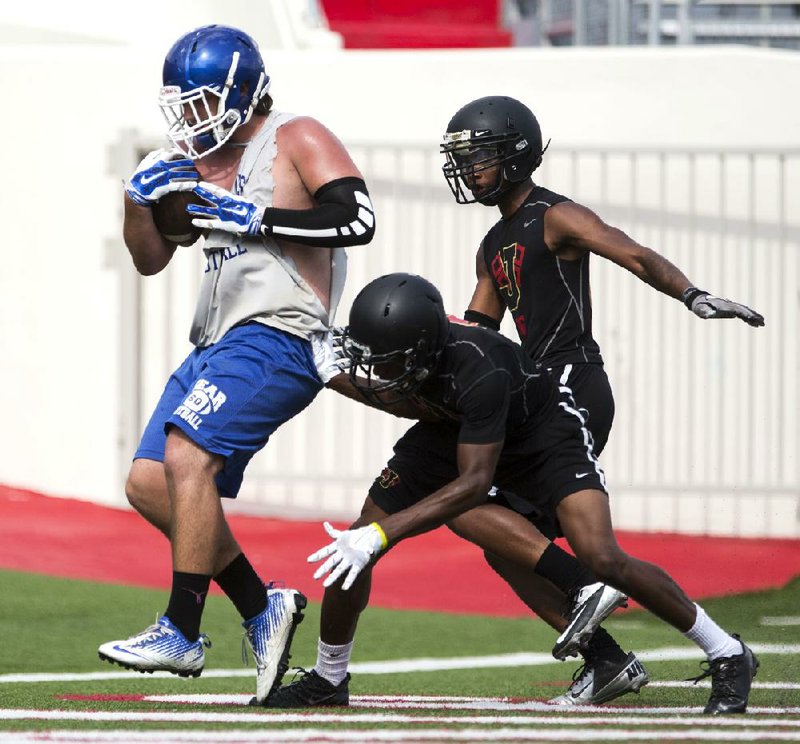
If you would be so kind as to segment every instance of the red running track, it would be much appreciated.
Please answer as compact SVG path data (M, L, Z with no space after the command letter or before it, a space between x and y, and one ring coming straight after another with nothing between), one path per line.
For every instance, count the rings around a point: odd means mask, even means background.
M57 576L168 589L171 581L170 554L167 541L133 512L70 499L54 498L24 490L0 486L0 568ZM432 610L516 617L530 612L485 564L479 550L443 529L402 542L377 566L370 604L388 608ZM693 599L782 586L800 573L800 539L742 539L620 532L617 538L624 549L636 557L657 563L671 574ZM231 515L228 521L246 553L264 580L278 580L301 590L314 600L322 598L321 583L312 579L313 568L305 558L328 541L320 522L294 521Z

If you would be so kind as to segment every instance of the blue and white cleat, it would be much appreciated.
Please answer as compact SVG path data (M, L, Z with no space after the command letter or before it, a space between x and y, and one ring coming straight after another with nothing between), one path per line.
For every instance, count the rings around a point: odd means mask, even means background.
M98 654L101 659L138 672L149 673L156 671L165 671L183 677L199 677L204 669L204 649L211 646L210 640L202 633L196 642L190 642L166 616L158 617L156 624L150 626L138 634L127 639L108 642L99 647Z
M251 705L263 705L272 691L280 687L283 677L289 668L290 648L295 629L303 620L302 612L307 603L306 596L294 589L279 589L267 585L267 607L263 612L242 624L245 630L245 640L251 651L256 665L257 676L256 695L250 702Z

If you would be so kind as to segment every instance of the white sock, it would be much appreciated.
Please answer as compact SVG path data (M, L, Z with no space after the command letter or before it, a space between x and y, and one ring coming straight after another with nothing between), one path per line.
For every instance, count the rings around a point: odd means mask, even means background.
M717 625L705 612L699 605L695 604L697 613L695 622L691 629L683 634L687 638L697 644L706 654L709 660L713 660L717 658L739 655L743 653L743 648L741 642L734 638Z
M318 655L314 670L322 677L337 687L345 679L353 646L353 641L344 645L328 645L320 640L318 642Z

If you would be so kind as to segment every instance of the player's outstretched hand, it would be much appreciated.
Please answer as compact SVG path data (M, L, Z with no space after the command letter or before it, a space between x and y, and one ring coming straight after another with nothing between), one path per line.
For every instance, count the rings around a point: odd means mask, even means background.
M237 196L223 188L207 182L201 182L194 188L194 192L204 199L209 205L198 205L192 204L187 207L187 212L195 218L191 222L197 227L204 229L218 229L239 235L259 235L261 227L263 208L241 197Z
M722 298L714 296L705 291L691 287L684 292L683 300L687 307L698 316L704 319L725 318L737 317L752 326L757 327L764 326L765 322L763 316L747 306Z
M380 526L375 522L365 527L342 531L335 529L329 522L324 522L324 528L333 542L309 556L308 562L316 562L328 558L314 573L314 580L328 574L322 585L328 587L335 583L343 574L347 573L342 585L343 590L348 590L364 567L387 546L386 536Z
M195 168L194 163L178 150L157 149L148 154L140 163L125 185L125 190L132 201L141 206L151 206L165 195L173 191L190 191L197 185L200 177Z

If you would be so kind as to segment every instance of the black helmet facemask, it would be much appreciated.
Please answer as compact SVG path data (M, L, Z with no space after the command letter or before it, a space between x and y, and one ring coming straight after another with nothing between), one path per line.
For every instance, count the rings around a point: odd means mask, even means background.
M429 376L436 365L446 340L449 325L440 294L430 282L419 276L396 272L376 279L361 290L353 302L350 313L350 322L343 335L342 346L344 353L351 361L349 376L352 383L369 402L377 404L399 402L416 392Z
M460 109L451 120L441 146L441 151L446 157L443 173L457 202L464 204L478 202L488 206L495 206L505 194L517 184L526 180L541 163L544 151L540 127L533 113L520 102L508 97L492 96L473 101ZM475 174L495 167L499 170L494 184L475 192Z

